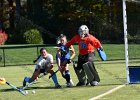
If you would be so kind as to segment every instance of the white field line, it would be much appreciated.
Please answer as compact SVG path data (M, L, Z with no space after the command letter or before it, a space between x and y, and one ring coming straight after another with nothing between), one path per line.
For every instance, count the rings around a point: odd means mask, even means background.
M121 85L120 85L106 92L95 97L88 99L91 100L97 100L109 94L111 94L111 93L116 91L121 88L125 86L125 84Z

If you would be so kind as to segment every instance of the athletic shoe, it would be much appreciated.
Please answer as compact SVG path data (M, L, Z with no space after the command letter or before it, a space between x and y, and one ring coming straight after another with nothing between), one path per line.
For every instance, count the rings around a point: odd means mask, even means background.
M71 81L66 83L67 85L67 87L71 87L75 85L74 84L72 80L69 80Z
M83 82L79 82L75 85L78 86L85 86L87 84L81 83Z
M61 88L61 85L57 84L56 83L55 88Z
M72 87L71 83L69 82L66 83L67 87Z
M27 86L26 85L26 81L24 80L28 77L25 77L23 81L23 87Z
M92 81L91 83L90 81L91 86L96 86L100 83L96 81Z

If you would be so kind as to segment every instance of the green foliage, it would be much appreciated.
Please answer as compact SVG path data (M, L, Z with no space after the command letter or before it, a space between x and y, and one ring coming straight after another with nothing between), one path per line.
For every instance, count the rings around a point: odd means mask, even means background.
M41 36L40 32L36 29L31 29L27 31L23 34L25 35L23 36L26 42L26 43L31 44L43 44L42 36Z
M73 37L77 32L78 27L82 24L86 24L89 27L91 34L95 35L98 38L105 41L107 43L123 43L123 20L122 13L123 15L122 8L122 0L110 0L111 2L110 6L107 6L104 2L104 0L50 0L23 0L22 2L19 0L0 0L2 1L0 7L0 21L6 29L10 26L9 33L7 34L12 33L11 31L17 31L12 34L12 38L9 38L12 43L25 43L24 39L23 38L23 33L29 30L34 28L38 29L41 33L43 38L43 40L48 40L43 42L45 43L54 44L57 36L62 33L66 35L69 38ZM137 37L135 35L139 34L140 31L139 26L140 19L139 16L140 12L139 7L140 9L139 3L130 2L126 2L127 6L128 31L132 37L133 38ZM16 16L20 13L19 17ZM16 10L15 7L15 3L16 5ZM20 6L21 3L21 8ZM22 18L24 17L25 19ZM19 23L18 25L16 24Z
M0 45L6 44L5 43L7 40L8 36L4 31L3 33L0 29Z
M139 44L140 42L140 34L135 34L134 36L129 34L128 35L128 39L129 43L135 43Z
M41 35L43 35L39 32L41 32L37 26L30 20L25 19L27 18L21 17L19 21L15 24L15 29L16 27L14 34L11 34L10 37L9 43L14 44L19 44L34 43L32 44L36 43L38 44L43 43L43 41ZM26 36L25 34L26 32ZM28 33L28 37L27 35ZM39 39L41 40L38 40ZM34 42L31 42L32 41Z

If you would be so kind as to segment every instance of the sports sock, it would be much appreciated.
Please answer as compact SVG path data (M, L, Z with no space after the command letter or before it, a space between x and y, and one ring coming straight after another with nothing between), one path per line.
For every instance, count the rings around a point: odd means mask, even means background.
M70 82L70 73L68 69L66 72L65 70L65 78L67 82Z
M53 82L56 84L58 84L58 82L56 74L55 73L52 77Z

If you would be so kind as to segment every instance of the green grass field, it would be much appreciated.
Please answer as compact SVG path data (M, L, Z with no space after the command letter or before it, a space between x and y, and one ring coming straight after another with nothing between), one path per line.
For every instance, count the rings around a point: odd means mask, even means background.
M122 62L109 62L103 63L99 62L95 62L97 70L98 70L101 80L100 84L98 86L92 87L93 86L77 87L67 88L65 84L65 80L61 77L59 72L57 73L58 79L63 88L61 89L54 89L53 86L54 86L52 80L50 79L48 79L48 75L41 79L35 84L26 89L27 90L29 94L26 96L21 95L20 93L12 89L11 88L10 86L6 85L0 85L0 100L26 100L32 100L30 99L39 100L39 99L46 100L87 100L91 98L95 97L108 91L118 86L126 83L126 77L125 64L122 60ZM5 77L7 81L19 87L23 84L22 83L24 76L31 76L34 69L34 66L13 66L11 67L0 67L0 76L1 76ZM140 87L138 84L134 84L132 85L127 85L124 87L102 98L102 99L113 100L119 100L117 99L126 100L139 100L140 98L139 94L140 88ZM77 79L77 78L72 67L72 65L70 65L70 69L72 78L75 84L78 82ZM32 90L34 90L37 92L34 94L32 94Z
M125 60L111 60L105 61L103 62L98 59L95 61L95 65L100 76L101 80L100 84L99 85L94 87L92 86L77 87L75 86L71 88L67 88L65 83L66 83L64 79L63 79L58 71L57 75L58 79L63 88L59 89L54 89L53 87L54 85L51 79L48 78L49 75L48 75L37 81L37 83L27 88L28 93L27 97L22 95L18 92L14 90L9 86L5 84L6 85L0 85L0 100L41 100L88 100L92 98L100 95L107 92L112 89L121 85L125 84L127 81L126 79ZM34 65L17 65L19 66L14 66L0 67L0 77L5 77L6 80L14 85L18 86L18 87L22 86L22 82L24 77L27 76L31 76L33 71L34 71ZM140 93L140 85L138 84L129 84L111 93L100 98L102 100L139 100L140 98L139 91ZM123 45L116 45L112 48L113 45L109 44L111 45L105 45L104 47L108 56L109 60L110 59L114 58L121 59L124 57L124 51ZM72 64L70 64L69 68L70 70L72 79L75 84L78 82L77 78L73 69ZM132 60L131 63L133 65L140 65L140 59L135 59L137 60ZM23 57L27 54L33 53L30 51L26 51L26 52L23 56ZM56 70L58 66L54 65L54 70ZM37 92L34 94L32 94L32 90L34 90ZM9 52L10 56L13 54ZM29 59L25 59L25 61L27 60ZM113 51L114 49L114 52L110 52ZM18 57L18 55L15 56Z

